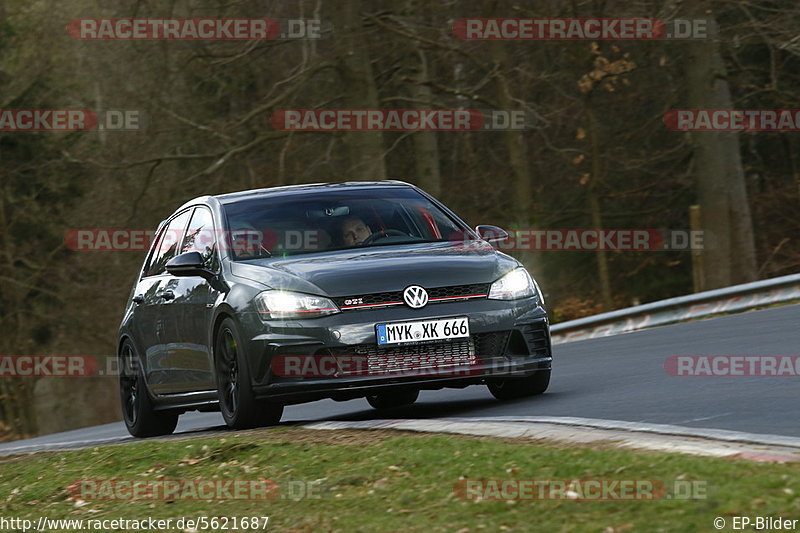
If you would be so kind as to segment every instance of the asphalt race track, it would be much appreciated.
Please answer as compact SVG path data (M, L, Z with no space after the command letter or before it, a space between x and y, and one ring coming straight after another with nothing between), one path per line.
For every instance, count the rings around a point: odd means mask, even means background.
M415 405L378 413L362 399L345 402L324 401L287 407L283 419L284 424L323 420L363 420L375 418L485 417L502 416L553 416L580 417L783 435L800 437L800 410L797 406L799 377L671 377L664 369L664 360L671 355L800 355L800 304L711 319L655 328L634 333L555 346L551 387L544 396L507 403L496 402L484 386L473 386L466 389L423 392ZM43 450L55 447L98 444L131 440L120 422L0 445L0 455ZM191 413L181 417L177 433L225 430L222 418L218 413Z

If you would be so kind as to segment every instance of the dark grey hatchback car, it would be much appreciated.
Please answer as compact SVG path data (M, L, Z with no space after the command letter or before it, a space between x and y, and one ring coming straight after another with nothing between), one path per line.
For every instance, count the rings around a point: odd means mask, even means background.
M378 410L414 403L420 390L486 384L495 397L504 400L543 393L549 385L552 360L548 319L540 288L519 262L488 244L508 236L495 226L478 226L474 231L446 207L415 186L397 180L291 186L201 197L186 203L161 224L132 291L119 331L120 393L125 422L131 434L140 437L172 433L183 411L220 411L229 427L246 428L279 423L285 405L322 399L347 400L364 396Z

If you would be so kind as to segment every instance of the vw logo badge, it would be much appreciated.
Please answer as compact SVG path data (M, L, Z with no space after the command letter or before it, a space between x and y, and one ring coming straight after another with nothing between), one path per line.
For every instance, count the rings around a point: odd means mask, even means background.
M427 292L422 286L413 285L406 288L403 292L403 299L408 306L415 309L421 308L428 304L429 297Z

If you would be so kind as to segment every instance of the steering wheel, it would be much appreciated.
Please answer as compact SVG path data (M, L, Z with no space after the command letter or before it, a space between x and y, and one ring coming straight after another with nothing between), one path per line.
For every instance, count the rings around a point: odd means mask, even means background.
M362 241L361 245L365 245L370 244L379 239L380 239L392 236L403 236L407 237L409 235L399 230L391 229L384 229L386 230L381 230L372 234L363 241Z

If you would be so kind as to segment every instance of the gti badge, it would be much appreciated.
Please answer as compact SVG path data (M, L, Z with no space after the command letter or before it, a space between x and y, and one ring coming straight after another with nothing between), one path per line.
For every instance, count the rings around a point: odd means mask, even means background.
M422 286L413 285L406 288L403 292L403 298L406 304L410 307L416 309L422 308L428 303L429 297L427 292Z

